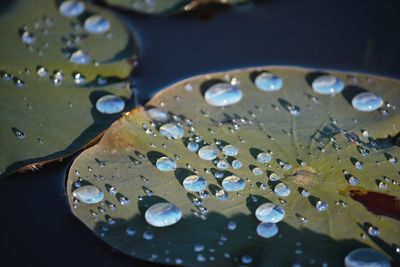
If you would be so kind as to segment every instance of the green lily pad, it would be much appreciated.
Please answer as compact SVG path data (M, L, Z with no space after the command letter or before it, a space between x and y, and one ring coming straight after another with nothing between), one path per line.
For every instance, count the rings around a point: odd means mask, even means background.
M115 6L127 9L146 14L157 15L166 15L179 12L186 11L190 11L204 4L217 3L232 5L244 3L250 0L170 0L168 1L162 0L107 0L105 1L110 5Z
M400 129L399 111L394 107L400 103L400 81L392 79L361 74L349 74L333 71L325 71L339 79L329 78L319 85L332 85L330 91L344 86L344 90L333 95L317 94L312 88L312 82L323 74L309 69L285 67L261 67L195 77L175 84L159 93L143 108L135 109L113 124L98 143L78 156L73 163L68 176L67 191L73 214L110 246L137 258L163 263L190 266L229 266L240 265L263 266L290 266L294 264L324 266L343 266L344 257L352 250L363 247L370 247L385 254L392 261L396 260L396 248L400 239L400 189L398 181L400 149L394 140ZM260 223L255 216L255 210L262 204L272 202L285 210L284 220L276 223L260 226L267 238L259 236L256 229ZM365 91L369 91L386 101L379 109L369 112L357 111L351 104L354 96ZM176 209L170 208L170 217L163 217L158 223L171 226L155 227L154 218L144 216L148 207L161 202L171 203L181 210L182 218L173 224L180 217ZM204 178L208 185L203 192L190 192L182 184L189 175L197 175ZM217 149L217 156L207 152L207 144ZM200 180L197 188L201 189L205 180ZM90 205L84 198L96 199ZM261 74L270 79L260 80ZM266 91L258 89L255 82Z
M87 3L83 13L75 17L66 17L61 15L57 1L46 0L39 3L33 0L19 0L6 5L0 17L0 32L3 37L0 52L0 92L2 96L2 105L0 109L2 156L0 156L0 175L4 176L30 164L60 158L78 150L107 128L118 116L102 115L93 108L97 98L107 93L117 95L127 100L131 98L131 91L123 80L129 77L137 56L137 47L133 38L125 27L111 12ZM103 23L109 24L109 29L103 33L89 33L83 26L87 18L97 14L104 18Z

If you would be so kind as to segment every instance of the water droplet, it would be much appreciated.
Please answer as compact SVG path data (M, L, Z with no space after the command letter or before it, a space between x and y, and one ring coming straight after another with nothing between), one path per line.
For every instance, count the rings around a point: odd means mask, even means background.
M227 177L222 181L222 185L225 190L229 192L234 191L240 191L244 189L246 185L246 182L241 178L234 175L232 175Z
M301 192L301 194L303 197L307 197L306 198L310 196L310 192L306 189L302 189Z
M352 99L352 105L356 110L366 112L374 111L381 107L384 103L383 99L380 97L370 92L365 92L357 95Z
M207 103L214 106L225 106L234 104L240 101L242 98L243 93L242 92L237 86L232 85L228 83L217 83L206 90L204 97Z
M199 157L204 160L208 160L210 161L215 159L218 155L217 147L216 149L214 146L208 145L200 148L198 152Z
M113 114L118 113L124 110L125 106L125 103L123 99L117 96L113 95L105 95L97 100L96 105L96 109L100 112L104 114Z
M256 176L259 176L264 174L263 170L261 168L257 167L256 167L252 169L252 173Z
M281 197L285 197L289 196L290 192L291 192L289 187L285 184L283 183L279 183L275 186L274 190L275 194Z
M169 123L162 125L159 130L161 135L171 139L181 139L184 135L184 128L178 124L174 123Z
M268 153L264 152L257 154L256 160L261 163L268 163L272 160L273 156Z
M278 233L278 228L276 224L274 223L267 223L263 222L258 225L256 230L258 235L261 237L266 238L270 238L274 236Z
M368 234L371 236L378 236L380 233L379 229L377 227L370 225L372 226L369 226L368 230Z
M200 243L196 244L195 244L193 248L195 252L199 252L204 251L204 245Z
M229 156L236 156L238 154L238 150L235 146L231 145L227 145L223 147L222 152L224 155Z
M35 38L34 34L28 31L24 31L21 36L21 41L26 44L30 45L34 43L35 42Z
M110 21L105 18L99 15L94 15L87 18L84 23L84 28L87 32L95 34L100 34L105 32L109 30L111 26Z
M359 182L358 178L353 176L350 176L348 180L349 184L353 185L353 186L358 184Z
M387 184L385 182L381 181L380 181L378 185L378 187L382 190L386 190L387 188Z
M186 190L194 192L199 192L205 190L207 185L207 181L202 177L195 175L191 175L187 177L186 177L183 182L183 185Z
M280 176L277 174L273 172L269 175L269 180L273 182L280 180Z
M90 56L81 50L78 50L71 54L69 61L75 64L77 64L81 65L90 63L91 59Z
M215 197L219 200L224 201L228 199L228 193L225 191L221 189L222 190L217 190L215 193Z
M236 222L232 221L229 221L227 227L228 229L232 231L236 229L237 227L237 226Z
M243 164L240 160L236 159L232 161L231 165L233 169L240 169L243 165Z
M317 211L322 212L327 210L328 208L328 203L324 201L320 200L318 200L315 205L315 206L317 210Z
M273 203L265 203L261 205L256 209L255 214L256 217L259 221L264 222L276 223L280 221L284 218L285 214L285 212L283 208L278 205L276 205Z
M281 89L283 84L283 80L277 76L267 72L262 72L264 73L261 73L256 77L254 82L257 88L263 91L269 92L273 91L277 91Z
M359 161L356 161L355 163L355 167L360 170L364 168L364 163Z
M104 197L104 194L100 189L93 185L87 185L79 187L72 192L73 196L81 202L85 203L86 204L94 204L98 203L102 201Z
M390 261L385 255L380 252L377 251L370 248L359 248L361 249L356 249L352 251L346 256L344 261L345 263L345 267L380 267L390 267L391 265Z
M150 231L148 230L142 233L144 234L142 235L145 240L152 240L154 238L154 234Z
M171 119L168 113L161 110L157 108L151 108L145 111L147 112L147 113L150 118L154 121L161 122L165 122Z
M37 76L42 77L47 77L48 75L48 70L45 68L41 66L40 65L37 69Z
M69 0L61 3L61 4L59 7L59 12L62 16L69 17L75 17L80 15L85 11L85 7L84 2L81 1Z
M126 234L129 236L132 236L136 234L136 230L132 227L128 227L126 230Z
M175 161L173 159L166 157L160 157L156 162L156 167L161 171L167 172L169 171L173 171L175 170L177 166Z
M195 142L189 142L187 146L187 149L192 152L197 152L197 151L199 148L199 144Z
M74 75L73 73L74 83L79 85L84 84L86 80L85 76L79 73L75 73Z
M342 92L344 88L344 84L342 80L332 75L322 75L315 79L312 83L312 87L314 91L315 92L319 94L328 95L333 95Z
M11 128L11 129L14 134L18 139L21 139L25 138L25 133L22 131L14 127Z
M248 255L243 255L241 259L242 263L246 264L250 264L252 261L252 257Z
M170 203L165 202L161 203L158 203L153 205L145 211L145 218L146 222L153 226L158 227L164 227L172 225L176 223L180 220L182 216L182 212L179 208L172 204Z

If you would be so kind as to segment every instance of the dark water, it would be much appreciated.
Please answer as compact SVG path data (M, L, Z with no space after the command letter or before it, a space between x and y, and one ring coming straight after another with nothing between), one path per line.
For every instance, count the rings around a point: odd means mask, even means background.
M269 0L254 5L231 9L215 9L218 13L210 17L201 12L191 15L182 15L166 18L155 18L122 12L140 40L142 48L141 60L134 77L140 103L144 103L153 94L162 88L184 78L204 73L258 65L290 65L367 72L400 78L400 2L395 0L391 1L373 1ZM64 189L65 172L69 161L45 167L41 171L32 174L14 175L0 182L1 215L0 226L0 244L1 266L154 266L154 265L130 258L114 251L96 238L86 227L73 217L66 200Z

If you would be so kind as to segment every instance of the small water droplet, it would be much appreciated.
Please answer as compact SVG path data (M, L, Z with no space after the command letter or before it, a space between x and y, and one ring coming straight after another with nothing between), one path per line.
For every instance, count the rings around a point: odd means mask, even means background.
M93 185L87 185L79 187L72 192L73 196L81 202L85 203L86 204L94 204L98 203L102 201L104 197L104 194L100 189Z
M254 82L257 88L263 91L269 92L273 91L277 91L281 89L283 85L283 80L277 76L267 72L262 72L255 78Z
M252 261L252 257L248 255L243 255L241 259L242 263L246 264L250 264Z
M175 161L173 159L166 157L160 157L156 162L156 167L161 171L167 172L169 171L173 171L175 170L177 166Z
M25 138L25 133L22 131L14 127L11 128L11 129L14 134L18 139L21 139Z
M157 108L151 108L147 110L146 111L148 115L153 121L160 122L165 122L171 119L168 113L161 110Z
M238 154L238 150L235 146L231 145L227 145L223 147L222 152L224 155L229 156L236 156Z
M256 176L259 176L264 174L263 170L261 168L257 167L256 167L252 169L252 173Z
M240 160L236 159L232 161L231 165L233 169L240 169L243 165L243 164Z
M364 163L359 161L356 161L355 163L355 167L360 170L364 168Z
M303 197L307 197L306 198L310 196L310 192L306 189L302 189L301 192L301 194Z
M317 210L317 211L322 212L327 210L328 208L328 203L324 201L320 200L318 200L315 205L315 206Z
M126 229L126 233L128 236L132 236L136 234L136 232L135 228L131 227L129 227Z
M197 152L197 151L199 148L199 144L195 142L189 142L187 146L187 149L192 152Z
M352 105L356 110L366 112L374 111L380 108L384 103L383 99L379 96L378 96L373 93L369 92L365 92L357 95L352 99Z
M31 45L35 42L35 38L36 39L34 34L33 33L28 31L24 31L21 35L21 41L25 44Z
M104 114L115 114L120 112L124 110L125 106L125 103L123 99L117 96L113 95L105 95L97 100L96 105L96 109L100 112Z
M275 186L274 190L275 194L281 197L285 197L289 196L291 191L289 187L285 184L283 183L279 183Z
M270 181L274 182L280 180L280 176L276 173L272 172L271 174L270 172L269 179Z
M214 106L220 106L218 107L226 106L234 104L238 102L242 99L243 94L242 92L238 87L228 83L217 83L206 90L204 97L207 103Z
M342 80L332 75L322 75L315 79L312 83L312 87L314 91L315 92L319 94L328 95L334 95L339 93L343 91L344 87L344 84Z
M47 77L48 75L48 70L44 67L42 66L40 66L38 67L36 72L38 77Z
M272 159L273 158L271 154L264 152L262 152L257 155L256 160L261 163L269 163Z
M207 181L202 177L195 175L191 175L187 177L186 177L183 182L183 185L186 190L194 192L199 192L205 190L207 185Z
M60 6L59 7L59 12L62 16L67 17L75 17L81 15L85 10L85 6L83 1L69 0L62 2Z
M84 23L84 28L87 32L95 34L100 34L105 32L109 30L111 26L111 25L108 19L101 17L103 16L98 15L94 15L87 18Z
M78 50L71 54L69 61L75 64L83 65L86 64L90 63L91 59L90 56L81 50Z
M170 203L165 202L159 203L153 205L145 211L145 218L146 222L153 226L158 227L164 227L172 225L176 223L180 220L182 216L182 212L179 208L174 205Z
M228 229L232 231L236 229L237 227L237 226L236 222L232 221L229 221L227 227Z
M259 221L264 222L276 223L280 221L284 218L285 214L285 213L284 209L280 206L273 203L265 203L261 205L256 209L255 214L256 217Z
M162 135L170 139L181 139L184 135L184 128L178 124L174 123L168 123L163 125L162 125L159 130L161 135Z

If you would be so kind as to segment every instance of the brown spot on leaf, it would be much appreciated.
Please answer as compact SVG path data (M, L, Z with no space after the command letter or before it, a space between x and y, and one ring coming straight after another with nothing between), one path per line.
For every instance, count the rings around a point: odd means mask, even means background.
M364 189L352 188L348 192L349 196L354 200L359 202L369 211L377 215L387 216L395 219L400 220L400 199L394 196L383 193L370 191Z
M318 181L318 176L316 172L312 167L306 166L305 167L299 168L295 170L293 174L285 176L288 178L297 184L304 186L312 185Z

